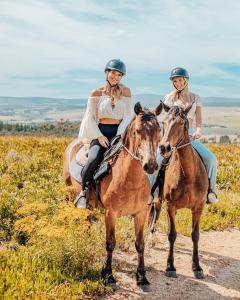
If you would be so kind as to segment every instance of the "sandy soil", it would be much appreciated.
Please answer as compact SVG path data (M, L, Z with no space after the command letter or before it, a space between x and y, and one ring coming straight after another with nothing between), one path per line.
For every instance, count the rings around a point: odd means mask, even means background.
M238 107L204 107L203 110L203 123L211 125L214 124L223 125L229 127L240 127L240 108Z
M121 272L117 272L115 276L117 280L117 289L114 294L103 298L108 300L113 299L182 299L240 299L240 231L234 229L230 231L218 232L213 231L201 233L200 240L200 262L205 274L205 279L201 280L195 279L191 270L192 246L191 238L178 235L175 250L175 266L177 270L178 278L174 279L165 277L165 271L168 248L168 243L166 235L157 233L155 239L156 243L154 247L147 250L145 255L147 270L147 276L151 284L148 291L143 291L136 286L135 277L137 258L135 254L117 253L114 254L115 261L121 265Z

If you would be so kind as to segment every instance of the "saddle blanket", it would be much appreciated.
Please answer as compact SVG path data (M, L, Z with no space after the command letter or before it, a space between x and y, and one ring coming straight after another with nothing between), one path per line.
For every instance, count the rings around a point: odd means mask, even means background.
M72 177L81 184L82 183L82 179L81 172L82 174L83 165L81 165L77 162L76 157L77 156L74 156L70 163L69 170Z

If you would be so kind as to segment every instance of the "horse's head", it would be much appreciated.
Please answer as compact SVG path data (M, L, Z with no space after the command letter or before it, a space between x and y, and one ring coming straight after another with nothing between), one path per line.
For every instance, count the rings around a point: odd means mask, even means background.
M175 147L181 144L181 142L188 138L188 129L189 125L187 117L187 115L190 110L192 106L193 105L191 105L184 109L184 108L177 106L169 107L163 103L163 107L166 112L169 112L163 122L164 126L164 133L160 143L160 147L161 153L164 156L169 156L173 147Z
M128 129L123 140L123 144L128 148L130 154L134 154L132 156L140 161L145 172L152 174L158 167L156 159L157 148L160 141L160 127L157 119L157 115L161 114L162 108L162 103L157 107L153 111L142 107L139 102L135 104L134 110L136 115L130 124Z

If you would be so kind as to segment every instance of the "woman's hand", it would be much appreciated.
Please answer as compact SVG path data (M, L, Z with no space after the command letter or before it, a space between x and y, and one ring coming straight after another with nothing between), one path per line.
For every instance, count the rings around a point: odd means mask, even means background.
M193 133L192 138L194 140L201 138L202 134L201 129L202 128L198 127L197 126L196 131L197 132Z
M106 147L104 148L108 148L109 144L109 139L108 141L107 137L103 136L100 136L98 139L99 142L101 146Z

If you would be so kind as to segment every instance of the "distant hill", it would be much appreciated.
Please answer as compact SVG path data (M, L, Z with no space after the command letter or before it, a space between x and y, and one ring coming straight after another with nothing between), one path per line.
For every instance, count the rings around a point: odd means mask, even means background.
M72 98L67 99L59 98L35 97L6 97L2 96L0 99L0 121L7 122L19 122L23 123L46 122L51 122L63 119L80 120L83 112L86 108L87 103L87 99L76 98L72 99ZM207 97L202 99L203 105L209 107L217 106L218 107L240 107L240 98ZM133 103L140 101L143 106L148 107L155 107L163 97L162 95L150 94L139 94L137 95L133 95Z
M204 106L211 107L240 107L240 98L234 98L214 97L202 97L201 99ZM157 104L161 98L162 101L164 97L163 95L147 94L139 94L137 95L133 95L133 98L134 102L140 101L143 105L149 106L153 106Z
M37 97L12 97L0 96L0 108L8 107L21 108L25 107L30 109L31 107L40 106L58 107L63 107L68 108L79 107L86 108L87 99L81 98L59 98ZM214 106L229 107L240 106L240 98L235 98L213 97L203 97L202 100L204 106ZM133 102L141 101L142 104L146 106L155 105L159 102L160 99L163 99L163 95L149 94L138 94L133 96Z

